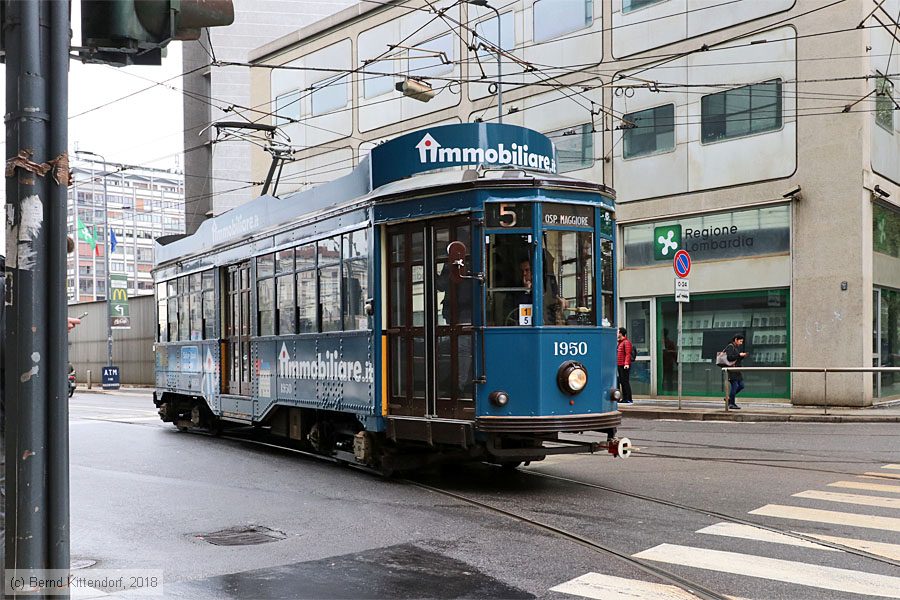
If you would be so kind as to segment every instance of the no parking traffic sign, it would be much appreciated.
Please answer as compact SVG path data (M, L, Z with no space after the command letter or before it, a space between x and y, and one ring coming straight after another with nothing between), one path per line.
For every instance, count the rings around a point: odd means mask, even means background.
M683 250L678 250L674 256L673 265L676 275L681 278L685 278L689 275L691 268L691 259L687 251Z

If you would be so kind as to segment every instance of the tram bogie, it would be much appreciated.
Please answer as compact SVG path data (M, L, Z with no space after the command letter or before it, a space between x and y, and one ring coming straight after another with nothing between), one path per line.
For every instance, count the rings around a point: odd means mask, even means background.
M281 199L265 196L204 223L196 234L157 247L158 341L156 345L156 402L162 419L181 429L219 430L232 424L258 427L294 446L387 473L442 461L483 460L506 466L544 459L546 455L606 450L615 456L629 454L615 434L621 418L616 406L613 193L604 186L553 175L552 145L540 135L517 127L479 124L437 127L384 143L350 175L321 187ZM483 169L417 173L443 166L462 166L463 153L449 155L451 165L429 165L428 142L446 148L468 135L483 159L495 145L498 155L542 164L544 173L517 166L494 174ZM606 433L609 442L582 442L565 435L589 431ZM532 159L545 147L546 160Z

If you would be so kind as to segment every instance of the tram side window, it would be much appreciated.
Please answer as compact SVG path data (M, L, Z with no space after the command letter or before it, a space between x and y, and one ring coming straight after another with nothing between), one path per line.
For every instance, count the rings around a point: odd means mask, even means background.
M211 270L202 273L202 303L203 339L215 339L218 337L216 331L217 327L216 318L216 300L214 272Z
M593 250L593 233L584 231L548 231L544 233L543 278L544 325L567 326L588 326L596 324L594 305Z
M203 332L201 290L202 283L201 273L189 275L190 316L190 340L194 341L202 339Z
M168 333L167 329L168 325L166 287L166 283L158 283L156 287L157 313L158 322L157 325L157 341L162 342L168 341Z
M341 248L340 236L319 240L317 253L318 257L318 278L320 331L324 332L341 330L341 293L340 270ZM334 266L327 266L330 262Z
M344 330L353 330L368 329L368 319L364 309L368 292L367 276L368 272L368 245L367 230L359 230L343 236L343 253L344 261L342 291L345 300L344 319Z
M295 300L294 295L295 291L294 278L293 272L276 278L277 314L278 335L289 335L295 333Z
M532 321L533 300L532 295L531 244L529 234L492 234L487 237L487 323L491 326L509 326L530 325Z
M274 273L274 253L257 258L257 284L258 336L269 336L275 334L275 281L273 277Z
M601 240L601 274L602 278L601 283L602 305L602 325L608 327L615 323L614 314L615 293L614 286L614 278L615 266L613 258L613 245L611 240Z
M178 340L183 341L190 339L190 311L188 276L183 276L178 279Z

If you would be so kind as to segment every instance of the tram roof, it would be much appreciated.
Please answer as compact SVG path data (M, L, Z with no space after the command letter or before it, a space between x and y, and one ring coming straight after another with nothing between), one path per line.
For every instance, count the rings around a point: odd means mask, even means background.
M282 197L264 195L203 222L194 234L183 236L169 236L157 240L155 262L157 266L188 256L198 255L245 241L258 235L277 231L300 221L314 218L338 207L376 202L385 202L418 196L430 196L477 189L554 188L597 193L614 200L614 191L603 185L556 174L517 169L458 169L437 171L416 175L371 189L370 163L367 156L349 174L318 186Z

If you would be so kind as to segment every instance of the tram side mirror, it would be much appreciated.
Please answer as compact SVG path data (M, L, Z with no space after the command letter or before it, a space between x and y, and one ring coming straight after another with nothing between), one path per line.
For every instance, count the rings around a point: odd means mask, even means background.
M458 241L454 241L449 244L447 248L450 269L450 279L455 283L461 283L466 277L465 257L468 251L466 245L462 242Z

